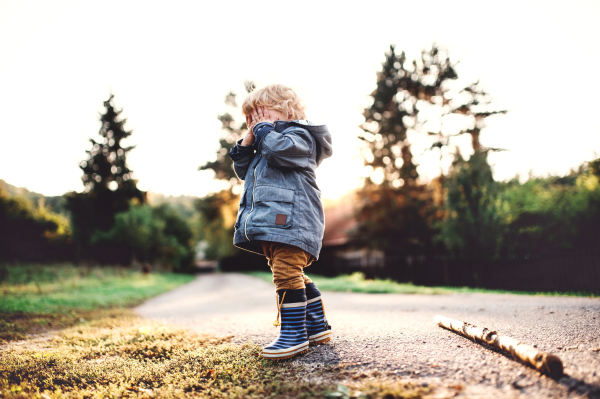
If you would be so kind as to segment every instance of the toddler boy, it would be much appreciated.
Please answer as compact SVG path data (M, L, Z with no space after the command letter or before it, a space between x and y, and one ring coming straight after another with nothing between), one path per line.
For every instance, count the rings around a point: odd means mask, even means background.
M319 257L324 230L324 214L320 191L316 183L315 171L322 161L332 155L331 136L326 127L314 125L305 120L305 106L293 90L281 84L274 84L251 92L242 104L242 111L246 118L248 131L229 152L237 176L245 182L235 226L234 245L245 250L266 256L273 275L273 282L276 286L278 314L274 326L281 326L279 336L262 350L262 356L271 359L285 359L307 351L309 344L321 344L330 340L330 327L327 322L320 293L316 286L304 273L304 269Z

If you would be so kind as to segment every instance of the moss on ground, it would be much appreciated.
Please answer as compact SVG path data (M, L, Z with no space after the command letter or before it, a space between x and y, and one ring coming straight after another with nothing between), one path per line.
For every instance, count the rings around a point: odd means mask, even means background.
M32 339L18 344L6 344L0 350L0 396L9 398L32 397L50 398L61 397L87 398L122 397L144 398L149 397L263 398L268 397L333 397L420 398L426 389L397 382L379 382L358 378L353 381L341 367L329 367L312 374L293 360L274 362L259 357L260 347L253 344L238 346L230 344L227 339L201 335L161 323L140 318L125 310L120 310L115 313L63 330L52 337ZM338 386L340 377L352 382Z

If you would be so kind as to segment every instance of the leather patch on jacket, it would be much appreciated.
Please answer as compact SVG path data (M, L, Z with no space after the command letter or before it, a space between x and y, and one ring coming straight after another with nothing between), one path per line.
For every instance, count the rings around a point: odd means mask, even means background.
M282 214L278 214L276 215L275 224L280 225L285 225L287 220L287 215Z

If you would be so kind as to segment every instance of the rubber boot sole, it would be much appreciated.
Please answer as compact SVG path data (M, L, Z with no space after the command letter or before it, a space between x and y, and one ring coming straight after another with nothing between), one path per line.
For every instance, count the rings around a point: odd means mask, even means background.
M322 332L321 333L310 336L309 335L309 339L310 345L320 345L330 341L331 339L331 330L327 330Z
M284 350L275 350L263 349L261 356L266 359L275 360L281 360L288 359L297 355L302 354L308 352L309 344L309 340L303 343L293 347L288 348Z

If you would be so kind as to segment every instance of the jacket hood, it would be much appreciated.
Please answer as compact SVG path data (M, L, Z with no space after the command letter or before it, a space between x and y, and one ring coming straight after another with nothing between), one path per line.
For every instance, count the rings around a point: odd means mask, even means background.
M308 130L315 139L317 143L317 158L316 156L317 166L320 165L323 160L332 156L332 139L330 134L326 125L315 125L307 120L296 120L292 121L276 121L276 126L282 129L281 132L290 126L297 126L302 128Z

